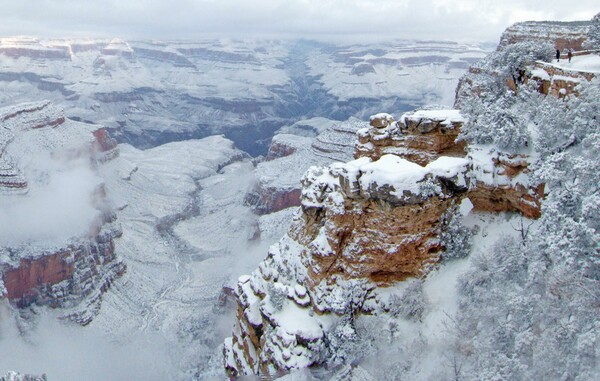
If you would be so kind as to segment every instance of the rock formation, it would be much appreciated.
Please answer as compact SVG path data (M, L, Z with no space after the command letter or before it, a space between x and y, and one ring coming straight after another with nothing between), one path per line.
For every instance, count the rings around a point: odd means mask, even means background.
M543 184L530 184L528 176L529 156L520 154L506 154L489 147L478 146L466 147L464 142L455 141L464 120L458 110L431 109L405 113L396 122L390 114L379 114L371 117L370 127L358 130L354 161L309 168L302 180L301 205L286 236L270 248L268 256L251 275L240 278L235 292L238 304L237 318L232 337L226 340L224 352L226 369L231 377L249 374L273 377L298 368L322 365L330 350L332 323L340 318L377 310L377 290L407 279L424 277L440 260L446 246L441 238L446 228L445 222L467 196L476 210L490 212L516 212L530 218L539 218L544 189Z
M555 48L561 50L565 49L582 50L582 44L586 39L587 31L592 22L586 21L566 22L544 21L530 22L517 23L507 28L501 37L498 49L501 49L510 44L527 41L550 42L554 44Z
M386 154L393 154L422 165L425 165L441 156L465 156L464 143L456 142L461 126L464 121L460 114L459 110L442 110L420 110L413 112L405 113L397 123L390 114L378 114L371 118L370 125L375 128L361 130L358 134L358 143L356 147L355 157L369 157L376 159Z
M100 296L118 276L125 272L125 264L116 258L114 241L122 232L101 182L93 183L85 178L73 180L87 184L84 188L76 182L65 185L89 193L68 195L83 200L84 209L90 212L84 217L77 217L82 225L73 229L75 235L57 239L39 232L51 227L32 227L29 237L25 225L17 236L3 235L0 244L0 275L3 285L2 296L21 308L34 304L47 305L54 307L77 307L68 317L82 324L89 323L99 307ZM0 191L7 196L1 201L17 204L16 209L5 209L9 213L31 213L31 217L25 216L12 216L18 220L37 219L37 200L62 203L70 200L57 199L51 184L53 178L62 178L57 174L71 171L73 165L80 166L82 173L91 173L97 165L118 155L119 151L116 144L103 127L74 122L66 119L62 111L48 102L12 106L0 110ZM72 216L56 216L57 220L47 223L68 226L78 223L66 221ZM10 231L9 226L2 226L3 231ZM8 223L5 216L0 223Z

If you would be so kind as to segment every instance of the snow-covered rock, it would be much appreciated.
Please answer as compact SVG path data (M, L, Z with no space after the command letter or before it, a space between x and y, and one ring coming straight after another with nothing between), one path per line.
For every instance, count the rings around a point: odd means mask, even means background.
M393 155L385 155L375 161L366 157L345 163L334 163L327 167L311 167L302 180L301 213L296 214L288 233L270 249L267 257L251 275L240 278L236 290L238 305L237 320L232 337L225 342L225 362L229 375L260 374L273 376L291 370L321 364L321 355L328 344L326 336L334 321L353 303L357 313L368 310L366 299L354 300L352 295L367 297L376 285L389 285L412 276L423 276L439 259L443 246L437 238L441 227L442 215L465 195L468 188L468 159L442 157L425 167Z

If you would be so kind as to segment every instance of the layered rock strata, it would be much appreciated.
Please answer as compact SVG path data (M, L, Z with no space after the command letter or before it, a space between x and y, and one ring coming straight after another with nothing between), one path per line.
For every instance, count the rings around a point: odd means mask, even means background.
M421 165L425 165L441 156L465 156L465 143L456 141L461 127L464 121L458 110L420 110L403 114L399 121L395 121L390 114L379 114L371 117L370 124L372 128L361 129L358 133L358 143L355 148L355 157L370 157L375 159L387 154L394 154Z
M517 23L507 28L501 37L498 49L502 49L508 45L520 42L527 41L550 42L554 44L556 48L561 50L565 49L582 50L582 44L587 38L587 32L591 24L589 21L563 22L545 21L531 22L533 21Z
M115 279L125 272L125 265L116 257L114 239L121 235L121 229L102 183L92 176L96 168L103 162L119 155L119 148L103 127L74 122L65 118L63 112L48 102L39 102L0 109L0 191L5 194L6 211L20 222L17 235L8 233L16 227L2 226L0 245L0 279L3 285L1 295L20 308L36 304L73 309L67 317L82 324L89 323L99 307L100 297ZM46 218L39 215L49 206L38 203L57 203L68 206L71 197L82 208L80 216L73 212L58 216L50 224L65 226L66 232L32 222L27 224L27 219ZM9 224L4 215L0 220L0 224ZM53 185L59 178L67 183ZM55 234L70 234L57 238ZM63 193L61 189L74 188Z
M528 72L528 77L539 83L538 91L545 95L550 95L559 98L563 98L572 94L577 97L578 93L577 86L583 82L590 81L597 76L595 73L572 70L547 63L537 62L533 68Z
M324 165L332 161L346 161L351 159L357 129L365 127L365 123L354 118L344 122L334 123L322 129L315 138L296 135L292 133L280 133L273 138L266 161L259 163L256 170L257 178L256 184L248 193L246 197L246 204L253 206L257 213L263 215L279 211L294 206L300 206L301 185L299 180L307 169L312 165ZM290 126L289 132L298 132Z

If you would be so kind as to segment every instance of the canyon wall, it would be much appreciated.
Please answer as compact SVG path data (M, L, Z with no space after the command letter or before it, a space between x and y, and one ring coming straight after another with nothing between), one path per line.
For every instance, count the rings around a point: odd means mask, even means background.
M67 317L81 324L89 323L99 307L101 294L106 291L114 280L125 272L125 264L116 257L114 240L121 235L121 230L103 184L99 179L90 179L98 165L119 155L117 144L102 126L79 123L66 119L62 110L48 102L15 105L0 110L1 131L0 136L0 190L3 202L15 206L4 209L11 216L21 224L30 224L31 235L27 236L27 226L23 226L17 236L6 233L12 228L5 225L0 246L0 278L3 285L1 295L20 309L35 304L70 309ZM52 179L61 178L60 173L74 173L63 179L68 183L56 185L60 187L73 187L73 197L82 200L91 213L83 219L74 215L58 215L49 224L70 226L80 219L80 226L75 226L76 235L63 238L42 237L38 231L51 231L51 226L38 227L34 220L46 217L44 209L53 210L50 204L39 205L39 199L44 203L69 203L68 199L54 199L60 197L52 187ZM5 216L0 223L8 224Z

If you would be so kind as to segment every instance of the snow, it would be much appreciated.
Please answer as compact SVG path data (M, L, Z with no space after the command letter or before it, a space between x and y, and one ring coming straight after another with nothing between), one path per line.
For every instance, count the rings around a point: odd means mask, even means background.
M467 158L451 157L442 156L427 165L426 168L431 171L433 175L446 178L452 178L460 174L464 174L467 170L467 168L470 163ZM465 185L464 183L459 185Z
M362 165L359 163L349 163L349 165L357 165L362 175L359 180L362 189L370 189L375 183L379 187L386 185L390 185L394 188L394 192L398 197L402 196L405 190L415 194L419 194L419 187L417 182L423 179L428 172L426 169L417 164L394 155L387 154L381 157L378 161L372 162Z
M392 121L394 120L393 116L387 113L380 113L370 116L370 121L372 121L376 119L383 119L388 121Z
M475 60L483 58L486 52L478 46L463 44L448 44L432 41L396 41L389 43L362 45L336 46L309 57L308 64L311 75L317 77L330 94L344 101L363 98L378 99L399 97L413 104L453 104L454 92L459 78L467 67ZM371 64L375 72L360 76L352 74L353 67L360 63ZM373 49L382 49L385 53L381 56L376 56L370 53ZM445 58L440 61L430 58L436 56Z
M532 77L537 78L539 78L543 80L550 80L550 76L548 73L548 72L541 68L534 68L531 72Z
M291 334L296 335L308 340L318 339L322 337L323 333L323 330L317 319L309 314L310 308L299 307L296 303L287 299L281 311L273 314L272 318L276 321L278 326L286 332Z
M414 120L420 120L422 119L427 120L438 121L442 124L448 126L454 123L463 123L467 120L461 115L460 110L452 109L440 109L438 110L419 110L411 112L406 113L401 116L400 121L405 125L407 119Z
M554 81L560 80L568 82L580 83L581 82L581 78L576 78L567 76L559 75L554 75L552 78L553 82Z
M537 62L541 65L554 67L568 71L588 73L593 73L597 74L600 73L600 55L596 54L588 54L586 55L579 55L573 56L571 62L568 62L568 59L564 58L557 62L553 61L549 63L543 62Z

